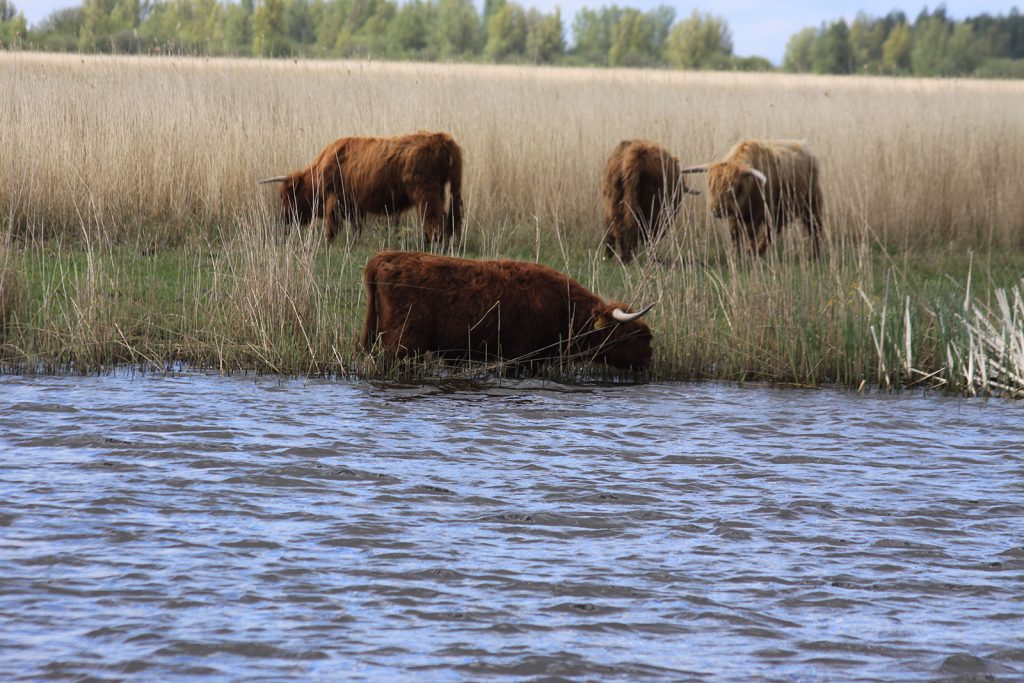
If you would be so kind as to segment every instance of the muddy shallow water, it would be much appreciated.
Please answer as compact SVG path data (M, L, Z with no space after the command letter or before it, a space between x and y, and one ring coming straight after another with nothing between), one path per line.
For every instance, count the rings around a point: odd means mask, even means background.
M393 387L338 382L190 376L160 377L116 375L96 378L0 377L0 679L47 679L368 680L1020 680L1024 679L1024 404L904 394L897 396L683 384L582 388L540 384Z

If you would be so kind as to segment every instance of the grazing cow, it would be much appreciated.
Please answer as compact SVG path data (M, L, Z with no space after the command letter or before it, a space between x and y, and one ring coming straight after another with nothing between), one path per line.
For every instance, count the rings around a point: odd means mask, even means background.
M308 167L290 174L260 181L264 183L280 183L284 219L287 224L308 224L315 216L324 218L326 239L329 245L336 235L338 217L350 221L357 236L361 231L366 214L381 214L394 217L412 206L419 211L426 239L437 242L460 231L462 216L461 180L462 176L462 155L460 147L448 133L417 132L413 134L391 137L352 137L340 138L326 147ZM447 216L444 209L446 183L450 185L451 198Z
M603 178L605 245L606 258L612 258L617 250L623 262L628 264L640 239L647 244L654 242L666 225L670 225L676 217L683 194L700 194L687 188L681 177L679 161L666 150L652 142L640 140L624 140L615 147L606 165Z
M538 361L571 357L623 368L644 368L651 362L652 336L647 324L639 320L652 306L628 314L621 304L609 304L563 274L545 265L507 260L480 261L414 252L382 252L369 259L363 275L367 296L367 311L361 343L368 352L377 343L397 358L434 351L443 357L485 360Z
M792 219L801 219L811 239L814 257L820 256L820 234L822 230L822 198L819 162L804 142L784 140L746 140L736 144L723 161L683 169L682 174L706 172L708 176L709 200L713 217L729 219L732 242L740 250L741 232L745 234L752 250L762 255L777 233ZM762 226L763 233L758 241Z

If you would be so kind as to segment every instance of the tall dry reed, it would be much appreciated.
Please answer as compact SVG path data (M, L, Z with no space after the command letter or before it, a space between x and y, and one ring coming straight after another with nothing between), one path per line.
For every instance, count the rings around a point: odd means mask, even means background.
M237 60L59 56L6 52L0 56L0 89L10 95L0 110L0 211L13 212L21 229L46 235L92 233L164 243L203 241L254 205L273 203L273 192L254 181L305 165L327 142L344 135L388 135L420 129L450 130L465 149L467 213L471 238L486 242L501 228L527 239L534 226L547 233L560 226L582 245L600 242L600 171L609 151L620 139L642 137L662 142L687 164L721 157L736 140L748 137L806 138L822 159L830 231L833 236L862 231L886 243L912 246L957 243L1021 246L1024 233L1024 116L1024 83L991 81L886 79L779 75L354 62ZM719 231L700 201L688 201L685 210L700 230Z

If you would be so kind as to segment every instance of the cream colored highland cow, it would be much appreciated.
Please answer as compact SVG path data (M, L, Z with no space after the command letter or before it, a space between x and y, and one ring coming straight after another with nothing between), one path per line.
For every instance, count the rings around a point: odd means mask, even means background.
M745 236L752 250L762 255L787 222L797 219L802 221L811 239L814 257L820 256L820 237L822 230L822 198L819 162L805 142L790 140L751 140L738 142L723 160L683 169L682 173L707 173L710 209L714 217L728 219L733 242L739 252L741 235Z

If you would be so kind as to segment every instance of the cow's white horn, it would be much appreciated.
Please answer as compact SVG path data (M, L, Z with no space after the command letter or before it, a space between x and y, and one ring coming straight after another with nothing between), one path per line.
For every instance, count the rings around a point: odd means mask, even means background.
M276 183L283 182L287 180L288 176L278 176L273 178L263 179L258 181L258 184L263 184Z
M624 323L635 321L643 316L653 308L654 304L652 303L638 312L628 313L619 308L615 308L612 313L612 316L616 321Z
M752 168L749 171L750 174L754 176L757 180L763 184L767 184L767 176L762 172L756 169Z

